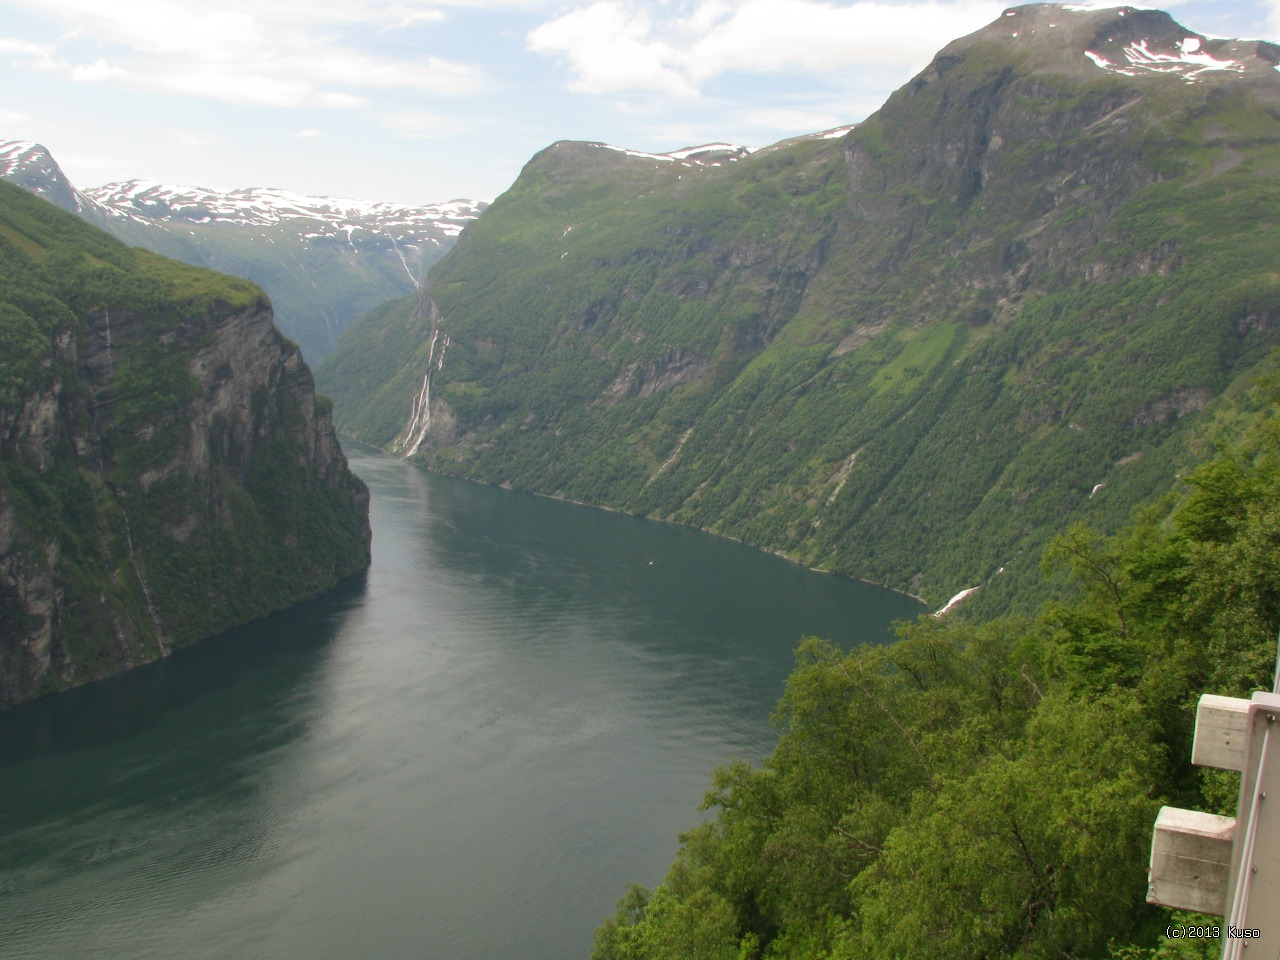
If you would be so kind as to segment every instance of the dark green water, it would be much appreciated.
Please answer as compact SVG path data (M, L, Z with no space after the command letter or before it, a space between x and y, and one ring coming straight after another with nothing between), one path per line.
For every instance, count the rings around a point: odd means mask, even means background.
M764 756L775 739L766 719L781 691L797 638L814 633L848 644L886 638L889 621L919 614L916 603L892 592L826 576L699 532L436 477L387 457L356 452L351 462L373 491L374 562L368 576L316 601L110 681L0 714L0 958L424 958L428 960L582 960L592 931L630 881L660 881L718 762Z

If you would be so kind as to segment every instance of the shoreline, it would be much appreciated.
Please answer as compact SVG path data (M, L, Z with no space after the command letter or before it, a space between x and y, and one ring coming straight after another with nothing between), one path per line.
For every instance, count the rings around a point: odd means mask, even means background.
M648 521L686 527L723 539L737 543L757 551L775 556L813 572L825 575L840 577L890 591L914 600L924 608L923 613L929 613L931 609L929 602L919 596L888 585L867 579L807 565L803 561L776 549L764 547L732 535L712 530L693 524L635 513L614 506L594 504L566 497L517 488L506 482L495 484L433 470L418 460L402 457L344 433L339 438L351 441L365 448L402 461L439 475L504 490L629 516Z

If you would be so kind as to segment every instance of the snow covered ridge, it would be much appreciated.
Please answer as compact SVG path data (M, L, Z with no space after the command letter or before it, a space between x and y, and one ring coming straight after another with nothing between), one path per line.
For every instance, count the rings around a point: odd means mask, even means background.
M12 141L8 142L0 142L0 176L8 175L24 164L33 160L36 153L41 152L39 146L31 141Z
M67 192L63 202L98 222L114 220L152 227L221 224L256 227L293 223L304 240L344 236L348 242L357 231L389 237L395 242L423 242L439 246L456 236L488 206L482 201L463 199L411 207L382 202L329 197L314 197L274 188L246 188L225 192L199 187L161 184L137 179L84 189L71 188L46 148L32 141L0 141L0 179L18 180L28 189L46 196L56 189Z
M747 146L718 142L688 147L661 154L639 151L603 143L594 143L589 145L599 148L618 152L632 157L695 167L717 167L743 158L757 152L769 150L801 140L818 139L835 139L844 136L857 125L846 125L785 140L771 146Z
M411 232L414 228L436 230L448 237L458 236L467 222L478 217L486 205L479 201L461 199L415 207L400 207L391 203L329 197L313 197L273 188L247 188L224 192L198 187L159 184L139 179L84 189L82 193L109 214L141 222L230 223L251 226L269 226L292 220L316 221L318 231L307 236L321 236L356 230Z
M1246 66L1242 61L1217 59L1202 49L1202 37L1190 36L1175 43L1173 52L1165 52L1152 49L1153 40L1143 39L1129 44L1123 48L1124 64L1114 63L1106 57L1094 51L1086 50L1085 55L1100 69L1135 77L1140 70L1157 73L1181 75L1187 83L1194 83L1206 73L1212 71L1228 71L1243 74Z
M0 179L12 179L28 172L51 177L58 168L47 151L40 145L31 141L0 141Z
M1034 3L1005 10L1002 17L983 32L990 38L1042 45L1041 54L1056 58L1058 50L1071 58L1082 57L1099 70L1130 77L1165 75L1178 77L1187 83L1226 78L1263 79L1273 83L1280 68L1280 45L1266 41L1206 37L1178 24L1169 14L1151 7L1117 6L1110 0L1081 3ZM1081 72L1091 72L1083 61L1076 61Z
M677 163L686 166L720 166L724 163L738 160L762 148L750 147L718 142L702 145L682 148L668 153L658 154L633 150L597 142L593 146L622 153L632 157L657 161Z

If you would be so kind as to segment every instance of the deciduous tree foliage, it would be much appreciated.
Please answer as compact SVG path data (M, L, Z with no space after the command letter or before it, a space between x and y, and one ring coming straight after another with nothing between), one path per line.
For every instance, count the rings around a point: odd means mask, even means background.
M1145 904L1146 871L1153 820L1162 802L1233 813L1234 776L1201 772L1189 763L1196 700L1204 692L1240 695L1272 686L1280 612L1280 431L1274 418L1279 390L1274 376L1260 385L1260 416L1244 443L1208 463L1113 539L1076 526L1059 537L1046 555L1046 570L1067 569L1079 589L1073 601L1047 605L1036 620L1007 617L980 624L930 618L900 626L896 644L843 651L816 638L804 641L775 718L781 736L773 755L759 769L736 763L718 770L705 804L715 815L687 834L667 878L652 894L633 886L597 933L592 960L667 960L671 958L1112 958L1130 960L1210 956L1211 944L1159 939L1170 914Z

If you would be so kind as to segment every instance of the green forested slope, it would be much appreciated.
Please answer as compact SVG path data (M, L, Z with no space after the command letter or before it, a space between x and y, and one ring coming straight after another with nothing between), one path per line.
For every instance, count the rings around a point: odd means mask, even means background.
M421 374L412 365L404 365L405 357L423 345L419 343L424 326L417 315L422 301L416 295L387 302L366 314L343 335L343 349L333 354L316 369L319 387L333 400L336 420L340 418L342 431L378 446L387 446L404 427L405 412L404 401L420 387Z
M264 295L257 286L129 248L76 218L9 184L0 184L0 707L155 659L176 647L299 601L364 568L368 561L367 490L345 467L326 405L318 402L299 351L275 331Z
M1077 520L1116 530L1135 507L1213 451L1214 438L1238 428L1235 398L1276 339L1280 316L1280 126L1274 46L1203 41L1219 58L1237 57L1244 68L1192 77L1139 71L1134 77L1097 68L1083 51L1099 49L1115 60L1136 39L1173 51L1191 33L1157 11L1081 11L1029 6L944 50L929 68L844 139L803 138L711 167L656 160L590 144L559 143L541 153L433 271L423 303L387 308L355 328L319 374L341 427L376 445L415 446L405 429L428 374L430 421L416 454L436 470L704 527L784 552L812 566L883 582L939 604L963 588L988 585L968 603L989 614L1045 595L1036 564L1048 536Z
M1045 607L1036 619L1002 617L981 625L929 618L902 627L896 644L843 652L819 640L805 641L775 718L782 737L772 756L757 770L740 764L720 769L705 802L716 814L687 835L665 881L652 892L632 887L596 935L592 960L866 958L984 960L999 958L1207 958L1220 952L1218 942L1162 938L1170 922L1221 922L1220 918L1179 917L1144 903L1152 827L1160 804L1234 814L1239 776L1190 766L1196 700L1203 692L1238 696L1272 686L1280 621L1280 396L1274 376L1265 389L1264 416L1244 445L1209 462L1117 537L1107 540L1080 526L1057 539L1047 562L1066 568L1082 590L1078 600Z

